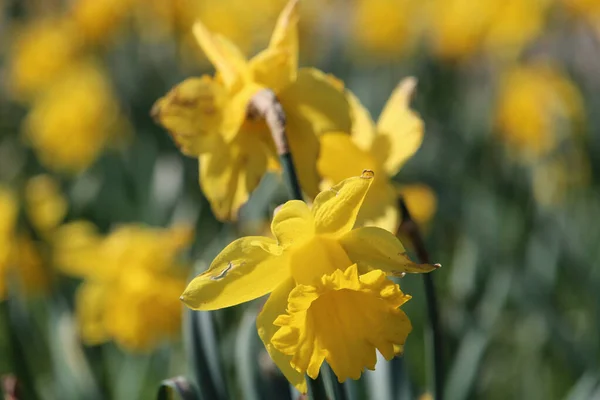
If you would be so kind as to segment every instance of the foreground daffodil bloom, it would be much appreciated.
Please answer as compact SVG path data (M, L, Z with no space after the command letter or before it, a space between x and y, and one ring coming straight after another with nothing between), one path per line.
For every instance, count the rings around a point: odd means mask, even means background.
M259 90L270 89L275 93L285 113L287 136L302 189L312 198L317 194L319 179L314 161L318 155L319 145L317 136L328 131L349 131L351 124L348 102L329 77L316 69L298 69L298 37L296 1L292 0L280 15L268 47L250 60L246 60L237 47L222 36L211 32L199 21L194 26L194 33L199 44L218 72L215 78L205 76L184 81L156 103L152 114L169 132L185 154L199 157L200 173L200 184L217 217L222 220L236 219L238 210L246 201L266 171L280 169L274 142L264 120L250 118L247 111L250 100Z
M419 148L423 139L423 122L417 113L410 109L409 102L416 85L415 78L407 78L401 82L392 94L385 106L376 125L374 123L369 113L351 93L347 92L352 108L353 121L352 136L340 131L320 136L321 150L317 165L319 172L324 179L324 186L358 174L364 169L371 169L382 174L376 177L372 187L365 199L365 207L359 212L358 225L377 226L395 233L401 220L397 206L398 190L390 179L397 174L401 167Z
M84 279L76 294L76 313L82 339L86 344L95 345L113 339L127 350L146 351L153 349L164 340L176 337L181 326L181 307L177 297L185 286L187 270L177 263L177 256L189 243L192 237L189 228L177 227L169 229L158 229L132 225L123 226L105 237L100 236L93 225L83 222L75 222L59 227L54 236L54 262L64 273Z
M408 258L400 241L390 233L376 226L352 229L365 197L373 181L373 171L364 171L363 175L347 179L316 197L311 210L303 201L289 201L274 215L271 228L275 239L255 236L238 239L225 248L215 259L208 270L191 281L181 298L186 305L196 310L212 310L235 305L271 293L257 320L259 334L272 358L290 382L302 392L306 392L305 373L315 378L323 361L327 360L340 380L359 377L364 368L374 369L377 349L388 359L401 352L411 326L407 316L397 308L410 298L402 293L398 286L387 278L388 274L400 275L409 272L430 272L436 266L415 264Z

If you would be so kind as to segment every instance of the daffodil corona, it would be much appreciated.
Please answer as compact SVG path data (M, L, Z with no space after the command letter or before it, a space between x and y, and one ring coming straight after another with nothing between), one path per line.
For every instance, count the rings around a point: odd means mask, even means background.
M411 326L409 318L398 308L411 297L403 294L398 285L388 279L387 275L401 275L407 272L429 272L437 267L433 265L414 264L407 256L402 244L393 234L375 226L353 229L357 216L373 180L373 171L364 171L360 177L352 177L317 195L311 209L302 201L294 200L287 202L274 216L271 229L275 239L257 236L240 238L229 245L217 256L208 270L191 281L181 298L186 305L196 310L212 310L232 306L271 293L257 319L258 332L272 358L290 382L302 392L306 392L304 373L315 379L324 360L328 362L340 381L359 378L364 368L374 369L377 349L387 360L401 352Z

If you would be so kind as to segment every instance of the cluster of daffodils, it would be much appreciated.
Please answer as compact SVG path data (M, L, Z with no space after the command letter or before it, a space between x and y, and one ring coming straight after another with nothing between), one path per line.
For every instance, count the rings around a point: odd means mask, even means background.
M410 320L399 307L410 299L390 277L433 271L437 266L412 263L395 234L399 226L398 198L400 191L390 180L419 148L423 138L423 121L408 106L417 81L409 78L399 83L376 124L354 95L337 79L313 68L298 68L298 20L297 1L291 0L280 15L268 47L249 60L224 36L212 32L200 21L192 27L198 43L215 67L216 75L186 79L155 103L152 114L166 129L184 154L198 158L200 184L217 217L225 221L235 220L239 210L267 172L283 169L277 157L290 150L302 193L313 202L311 207L301 200L288 201L276 213L270 226L274 239L255 236L238 239L225 248L214 260L208 270L192 280L181 297L185 304L196 310L214 310L239 304L271 293L257 320L259 334L273 360L292 384L304 394L307 388L305 375L316 378L323 362L327 361L340 381L359 378L365 368L374 369L377 350L388 360L401 353L411 328ZM261 118L254 113L258 97L266 91L272 94L274 112ZM272 116L283 126L289 148L281 149L275 139Z
M175 338L181 330L181 306L177 298L185 287L188 270L186 265L178 261L180 253L188 246L192 237L190 228L177 226L169 229L150 228L138 225L126 225L118 228L106 236L101 236L92 224L85 222L72 222L59 227L53 238L54 263L65 274L84 279L76 294L76 313L82 341L90 346L113 340L126 349L133 351L146 351L156 347L166 340Z
M235 305L271 293L257 319L258 332L273 360L292 384L301 392L306 393L305 373L312 378L317 378L323 361L327 361L341 382L347 378L358 379L364 368L375 369L376 349L388 360L401 353L412 325L400 306L410 299L389 277L410 273L430 272L437 266L412 263L400 241L391 233L379 227L353 228L374 180L373 172L366 169L361 176L349 178L316 196L311 208L298 199L287 202L274 216L271 229L275 239L264 237L243 237L230 244L217 256L207 271L193 279L181 297L184 303L193 309L212 310Z

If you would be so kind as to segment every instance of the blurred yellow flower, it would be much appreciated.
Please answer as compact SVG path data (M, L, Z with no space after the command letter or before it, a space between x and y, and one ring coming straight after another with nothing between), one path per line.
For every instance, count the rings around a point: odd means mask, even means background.
M200 171L200 184L210 202L215 215L222 220L236 219L239 208L244 204L267 170L280 169L274 144L266 124L263 120L257 120L248 115L247 110L250 99L262 89L267 88L275 92L286 115L286 127L288 139L302 188L312 198L318 191L318 177L314 161L317 157L319 147L317 135L330 131L349 131L351 123L348 104L344 96L328 76L314 69L298 69L298 42L296 1L292 0L280 15L268 47L247 62L237 47L223 36L212 33L199 21L194 26L194 33L200 45L217 70L216 77L191 78L178 85L166 96L158 100L153 109L153 115L168 130L185 154L199 157Z
M351 33L358 45L371 53L370 56L387 57L396 57L404 52L414 39L418 31L418 22L416 15L420 6L419 2L412 0L356 0L352 9L353 22ZM362 57L368 59L370 57Z
M44 19L35 21L18 29L12 42L11 51L7 58L9 74L8 81L10 85L11 94L16 98L22 101L29 101L65 72L74 60L81 46L80 39L67 20Z
M88 43L102 43L111 37L131 11L132 7L137 0L76 0L73 4L69 14L77 30Z
M168 229L159 229L133 225L122 226L105 237L101 237L90 223L74 222L61 227L56 231L54 244L55 264L66 274L83 278L84 282L79 287L76 298L76 312L83 341L90 345L99 344L112 339L125 348L134 351L149 351L165 340L174 338L180 330L181 318L181 308L177 298L185 287L187 270L178 263L176 256L189 245L192 238L192 231L184 227L175 227Z
M433 217L437 209L437 198L435 193L429 186L422 184L410 184L406 185L398 186L398 194L402 196L410 212L412 219L422 228L427 229L427 226Z
M68 205L60 190L58 183L50 175L39 175L29 179L25 188L25 201L26 211L32 224L40 234L46 236L61 223L66 214Z
M370 169L379 172L383 175L374 179L374 183L365 200L365 204L358 217L358 224L362 226L378 226L395 234L400 222L400 218L397 203L397 190L390 178L396 175L402 166L419 148L423 139L423 121L409 106L410 98L416 86L416 79L408 78L401 82L391 95L380 116L376 126L369 113L352 94L348 93L353 115L352 136L342 132L333 132L320 136L321 148L317 165L318 171L324 179L325 186L357 174L364 169Z
M496 126L502 139L517 156L527 160L536 159L552 151L563 140L570 137L579 127L583 120L584 106L579 90L570 80L557 69L542 63L516 66L507 71L500 84L500 91L497 104L496 117Z
M352 229L367 193L373 182L373 171L364 171L361 176L347 179L316 197L311 210L303 201L293 200L283 205L273 218L271 229L276 239L257 236L240 238L229 245L216 257L209 269L192 280L181 297L186 306L200 310L212 310L236 305L271 293L257 320L258 332L273 360L292 384L301 392L306 393L305 373L315 379L323 362L327 360L340 381L350 378L357 379L364 368L375 369L376 348L388 359L401 352L411 327L409 319L398 307L409 299L386 275L410 272L420 273L432 271L437 266L416 264L409 259L401 243L393 234L375 226Z
M7 288L7 279L8 273L11 263L11 254L14 243L14 233L18 215L18 204L15 194L8 188L0 186L0 300L5 299Z
M74 173L83 170L95 161L105 146L123 138L123 129L124 121L120 115L116 97L113 92L108 79L98 67L89 63L76 65L61 79L57 81L36 99L24 123L24 133L27 140L33 148L41 162L52 169Z
M430 22L434 49L439 56L449 59L458 59L467 57L480 50L485 50L494 55L505 56L515 56L532 40L540 33L544 26L547 11L551 3L547 0L483 0L475 2L467 0L436 0L430 4Z

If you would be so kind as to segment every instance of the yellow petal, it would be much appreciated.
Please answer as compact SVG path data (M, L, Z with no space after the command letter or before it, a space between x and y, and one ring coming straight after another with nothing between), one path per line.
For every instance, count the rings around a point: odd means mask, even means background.
M432 188L424 184L411 184L409 185L397 185L396 188L398 195L403 196L405 202L413 220L421 227L425 226L433 217L437 209L437 198L435 193Z
M333 132L324 134L319 137L320 147L319 157L317 163L317 168L320 175L324 178L333 182L339 182L347 178L360 175L364 169L368 169L378 171L376 162L368 152L360 149L354 142L349 134L342 132Z
M200 46L219 74L227 88L233 88L237 83L249 80L250 72L245 58L237 46L221 35L212 33L198 20L193 27L193 33Z
M264 237L244 237L233 242L229 245L216 257L207 271L197 276L191 281L181 297L182 301L190 308L198 310L213 310L231 306L255 299L272 291L290 276L290 272L286 265L285 256L282 256L282 249L278 247L275 240Z
M297 81L287 87L278 95L286 113L288 129L292 131L308 131L318 135L328 132L335 131L350 132L352 123L348 101L344 93L339 89L339 85L334 78L316 69L308 68L299 69Z
M373 171L365 170L361 176L349 178L332 187L332 188L319 194L315 199L312 209L315 222L315 229L317 233L338 236L350 231L354 226L358 213L369 188L373 180Z
M273 234L276 238L279 245L285 248L291 245L300 243L308 239L314 235L314 224L311 212L308 206L303 201L293 200L284 204L274 216L272 221L271 228Z
M53 243L53 263L65 274L78 277L84 277L90 279L101 279L108 268L113 266L103 265L102 260L98 256L100 247L102 243L102 239L97 232L96 228L92 223L85 221L75 221L60 226L52 235Z
M374 183L368 192L362 207L357 218L357 226L374 226L382 228L391 233L396 233L399 227L400 219L397 194L394 188L390 183L388 178L384 176L385 182L378 182L379 176L375 178Z
M286 114L286 124L288 139L302 189L312 199L318 192L319 178L314 160L318 158L319 145L317 136L327 132L336 131L350 132L351 122L349 106L343 91L339 91L338 84L335 79L315 69L301 69L295 82L285 88L278 96Z
M211 153L199 155L199 169L200 185L205 195L210 202L213 211L218 219L223 221L236 220L240 207L247 202L250 194L256 187L267 169L267 156L252 138L238 135L237 140L229 144L222 143L215 147Z
M199 78L190 78L177 85L165 96L159 99L152 108L151 114L170 134L183 153L189 156L195 156L211 150L214 144L215 137L219 132L226 98L224 88L209 76L203 76Z
M284 354L277 350L271 343L271 339L279 327L272 324L278 316L286 313L287 301L290 292L295 286L293 279L288 279L280 285L272 292L259 315L256 322L259 336L272 359L288 380L298 390L302 393L307 393L307 385L303 374L291 367L290 362L292 357Z
M372 147L373 153L376 159L383 160L387 172L390 176L394 176L404 164L420 147L423 139L423 121L408 105L417 83L415 78L406 78L399 84L390 97L382 112L377 125L378 132Z
M358 98L351 92L348 91L346 93L351 108L352 122L352 130L351 134L353 140L359 148L365 151L371 151L372 143L375 138L376 132L375 125L369 111L363 106Z
M352 262L357 263L362 272L365 272L372 269L381 270L389 274L398 275L405 273L420 273L429 272L439 267L439 265L419 264L414 263L409 259L401 242L391 233L383 229L376 227L362 227L364 228L355 229L342 236L339 240L340 243L348 255Z
M257 82L277 92L295 80L297 76L298 62L298 34L297 29L298 17L297 6L298 0L291 0L280 14L268 48L261 52L250 61L250 67Z
M291 62L288 51L266 48L250 60L250 68L253 74L254 80L258 83L272 90L277 93L290 84L295 79L297 71L295 66L292 75L290 66Z

